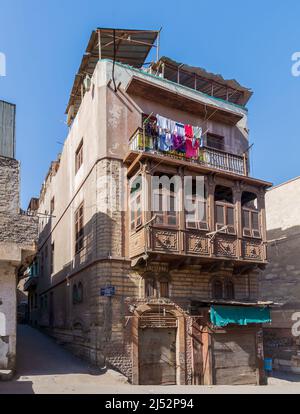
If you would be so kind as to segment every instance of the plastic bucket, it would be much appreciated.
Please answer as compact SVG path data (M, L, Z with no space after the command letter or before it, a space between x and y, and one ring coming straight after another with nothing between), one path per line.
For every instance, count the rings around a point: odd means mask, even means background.
M264 367L265 371L270 372L272 371L272 358L265 358L264 361Z

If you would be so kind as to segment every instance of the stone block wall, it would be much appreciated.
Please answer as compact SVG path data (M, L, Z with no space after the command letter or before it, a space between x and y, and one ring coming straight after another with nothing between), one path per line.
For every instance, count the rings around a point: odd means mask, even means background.
M14 159L4 157L0 156L0 212L7 214L17 214L19 211L19 162Z

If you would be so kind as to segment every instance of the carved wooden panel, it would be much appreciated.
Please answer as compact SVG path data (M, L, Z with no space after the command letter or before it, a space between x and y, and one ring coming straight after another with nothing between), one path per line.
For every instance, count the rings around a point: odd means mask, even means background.
M208 239L204 234L200 234L189 232L186 236L186 242L187 254L191 254L208 255L209 253L209 246Z
M263 260L262 253L262 245L261 241L257 240L243 240L243 256L245 259L256 260Z
M156 229L152 229L152 246L153 250L159 250L175 252L178 251L178 233L179 232L175 231Z
M225 236L221 235L215 237L215 247L214 245L215 250L215 254L216 256L229 257L236 257L237 255L237 239L235 238L224 235Z
M145 235L144 231L139 231L138 233L134 233L130 235L129 251L130 257L133 257L144 252L145 248Z

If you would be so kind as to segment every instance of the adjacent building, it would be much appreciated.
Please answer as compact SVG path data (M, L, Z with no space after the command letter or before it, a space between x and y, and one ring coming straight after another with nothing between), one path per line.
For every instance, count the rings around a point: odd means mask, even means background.
M235 81L159 56L159 31L98 29L93 31L74 83L67 108L69 133L60 156L51 166L42 187L38 203L39 225L39 240L36 266L28 280L29 297L36 306L31 313L31 320L79 355L99 365L108 365L122 372L135 384L256 384L264 382L262 323L270 321L269 308L271 301L258 302L258 276L266 264L265 192L271 183L251 177L249 169L247 111L246 106L252 92ZM155 62L146 65L146 58L151 50L156 50ZM191 211L186 206L186 198L194 207ZM191 183L186 192L186 177ZM202 189L198 197L197 182Z
M35 242L37 235L37 218L27 215L20 210L19 191L19 181L20 167L19 163L15 158L15 106L6 102L0 101L0 378L9 378L14 371L16 366L16 320L17 298L17 275L19 267L25 264L27 259L31 256L35 254Z
M272 323L265 326L264 331L264 345L266 357L272 358L274 368L286 371L300 372L300 352L299 329L296 324L299 320L300 304L300 260L299 256L300 240L300 217L299 213L300 193L300 176L289 181L274 187L266 193L268 252L269 264L260 278L260 296L264 299L271 298L282 306L272 309Z

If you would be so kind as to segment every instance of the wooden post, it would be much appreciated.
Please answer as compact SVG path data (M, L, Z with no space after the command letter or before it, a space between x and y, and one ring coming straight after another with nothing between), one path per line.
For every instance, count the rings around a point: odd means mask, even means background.
M264 189L260 189L260 191L258 199L259 221L259 222L261 229L261 234L263 242L263 243L262 256L263 254L262 260L267 260L267 233L266 218L265 197L265 191Z
M209 231L212 231L211 232L215 230L215 204L214 197L215 185L213 177L209 176L208 177L207 188L207 192L208 212L208 217ZM213 243L209 243L209 248L210 256L212 256L214 252L214 247Z
M247 158L245 152L243 155L243 159L244 173L245 176L248 176L247 160Z
M98 56L100 61L102 57L101 54L101 34L99 29L98 31Z
M242 240L243 236L242 219L242 211L241 198L242 190L239 182L237 182L234 189L234 194L236 210L235 215L235 223L237 234L238 247L237 245L238 258L241 259L242 257Z
M182 253L185 254L185 225L185 201L184 180L184 169L180 168L179 169L179 173L181 180L181 187L179 191L180 208L179 215L179 234L180 248Z

